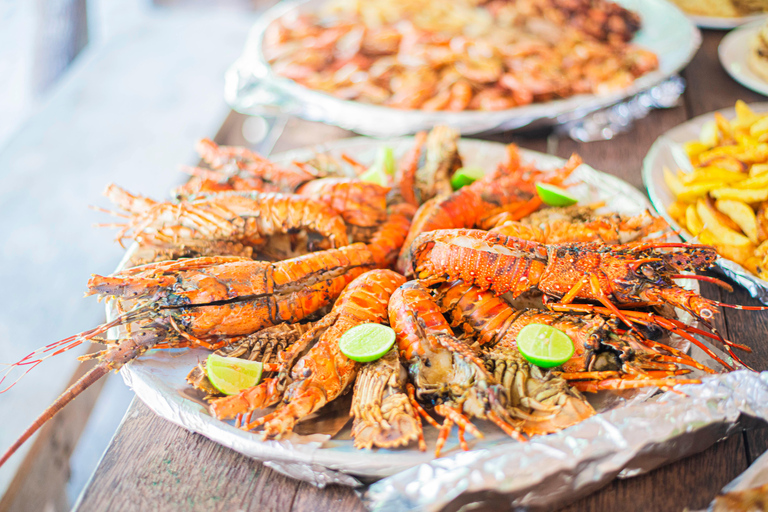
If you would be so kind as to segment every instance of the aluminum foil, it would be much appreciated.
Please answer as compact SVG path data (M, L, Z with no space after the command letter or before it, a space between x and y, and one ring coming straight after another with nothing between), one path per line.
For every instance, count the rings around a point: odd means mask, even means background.
M697 117L670 130L658 138L651 147L643 162L643 180L654 208L673 228L680 231L680 236L687 241L695 241L694 237L678 225L667 212L668 207L675 199L663 180L663 168L690 170L691 164L681 145L688 140L698 139L703 124L714 119L712 112ZM733 261L720 257L715 264L722 273L747 290L751 296L768 305L768 281L761 279ZM768 103L759 103L749 105L755 112L768 112ZM719 112L729 119L735 118L734 108L720 110Z
M669 79L627 100L605 109L590 114L582 119L566 123L557 127L555 131L559 134L564 134L576 141L583 142L590 142L602 140L609 140L619 134L629 131L637 120L644 118L654 109L670 108L678 105L679 100L685 89L685 80L678 76L674 76Z
M321 92L311 90L292 81L274 74L262 54L262 42L265 30L270 23L281 16L316 10L323 0L295 0L281 2L261 16L251 32L242 55L226 73L224 97L233 109L243 113L260 115L278 111L311 120L335 125L363 134L377 136L397 136L430 129L437 124L446 124L458 129L465 135L513 130L534 125L555 125L581 118L590 113L617 103L653 87L674 75L689 63L701 43L701 33L684 14L670 3L663 0L620 0L619 3L641 15L644 27L636 34L635 43L656 53L659 57L660 69L638 78L629 88L603 95L579 95L564 99L519 107L502 111L429 112L416 110L404 110L343 100Z
M738 414L724 415L724 404L743 402L728 386L739 373L716 378L720 385L688 386L681 388L688 396L669 394L659 400L652 397L653 389L632 393L602 393L591 397L600 414L561 433L518 445L492 424L480 421L476 423L486 436L484 440L470 440L471 452L461 452L454 432L443 450L448 456L435 461L433 453L409 449L360 451L352 447L348 424L339 431L348 418L342 408L336 411L338 418L308 419L304 433L279 441L261 441L257 434L235 428L231 422L218 421L209 415L206 406L191 395L184 376L209 353L202 349L153 350L124 367L120 372L125 381L152 410L165 419L251 457L284 474L321 487L330 484L356 486L381 479L365 492L365 501L373 510L435 509L462 501L489 500L496 497L524 505L546 505L556 499L561 503L591 491L618 474L631 476L710 445L732 428ZM635 215L649 206L644 195L623 181L582 164L572 176L583 184L570 189L583 202L605 201L608 209ZM412 145L412 137L379 141L357 137L314 148L292 151L272 158L279 163L308 159L320 150L339 157L342 152L362 162L372 161L378 147L385 142L399 157ZM466 165L492 169L505 157L505 145L475 140L461 140L459 146ZM563 164L563 159L530 151L520 151L523 162L534 161L541 168L554 168ZM715 363L694 346L691 354L704 364L716 369ZM425 429L427 445L434 446L437 430ZM713 348L721 357L731 363L730 358ZM756 376L744 373L742 381ZM116 313L108 308L109 319Z
M597 415L557 434L535 438L527 443L511 444L489 450L477 450L435 460L374 483L362 494L366 506L376 512L417 510L424 511L457 510L466 505L491 505L503 503L507 507L519 507L534 510L562 506L598 489L617 476L631 476L652 470L661 465L701 451L740 428L738 421L742 414L768 422L768 371L759 374L746 370L706 378L701 385L678 386L677 391L664 393L653 403L630 405Z

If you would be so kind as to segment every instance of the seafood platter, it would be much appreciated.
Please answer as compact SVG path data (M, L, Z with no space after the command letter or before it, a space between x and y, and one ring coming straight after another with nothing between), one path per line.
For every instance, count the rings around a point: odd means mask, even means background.
M730 288L719 279L695 274L712 266L718 257L713 247L680 243L663 219L650 215L644 195L619 179L587 167L576 154L566 160L501 144L461 139L457 130L441 125L426 133L382 141L359 137L267 159L245 148L220 146L204 138L198 146L204 166L187 169L192 178L166 201L142 197L111 184L106 193L116 206L118 241L132 243L119 269L112 275L91 277L87 293L108 300L107 323L44 347L9 368L23 370L90 340L107 348L83 357L99 363L60 397L0 459L0 464L47 420L96 380L115 369L154 411L173 422L259 460L284 473L318 484L356 484L467 456L480 457L515 446L522 450L598 435L614 417L638 426L654 407L672 407L713 375L743 368L738 353L750 348L721 338L710 322L726 305L700 296L696 284L702 280ZM349 332L372 324L392 333L392 341L376 359L357 360L340 348ZM530 327L565 338L571 351L554 365L525 348L523 331ZM228 372L258 364L259 378L235 390L222 387L213 356L229 362ZM692 411L683 433L704 426ZM655 403L658 389L671 390ZM682 432L676 423L669 438Z
M395 136L427 130L439 124L451 125L465 135L569 122L645 91L673 76L691 60L702 40L697 28L680 10L663 0L586 1L534 0L511 2L461 0L447 5L437 0L415 3L404 0L300 0L278 4L263 16L252 31L243 55L226 74L225 99L236 111L260 115L273 110L335 125L366 135Z
M764 303L768 303L768 263L766 259L768 231L768 218L765 213L768 202L768 175L760 175L759 170L768 168L768 156L763 135L757 131L767 124L768 103L748 105L739 101L735 107L699 116L668 131L655 141L643 163L643 179L654 207L685 240L709 244L717 248L719 255L716 265L724 273Z

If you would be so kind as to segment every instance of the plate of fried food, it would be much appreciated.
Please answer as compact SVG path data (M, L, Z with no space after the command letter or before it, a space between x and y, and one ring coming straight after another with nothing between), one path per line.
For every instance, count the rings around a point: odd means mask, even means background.
M550 1L482 2L463 0L446 4L437 0L415 3L407 1L302 0L282 3L265 14L252 31L243 54L226 75L225 99L238 111L260 115L269 105L312 120L321 121L368 135L391 136L415 133L443 123L457 128L465 135L522 128L531 124L557 124L573 120L652 87L681 70L695 54L701 39L698 30L680 11L662 0L585 1L567 2Z
M686 240L696 241L716 247L720 256L718 266L728 275L747 288L751 294L765 303L768 297L768 183L768 103L748 105L739 100L735 107L700 116L668 131L653 144L643 163L643 178L654 206Z
M732 78L747 88L764 95L768 95L768 25L764 19L743 26L731 32L724 37L718 48L718 54L721 64Z
M732 29L757 20L765 20L768 9L768 1L764 0L672 0L672 2L682 9L698 27L712 29Z

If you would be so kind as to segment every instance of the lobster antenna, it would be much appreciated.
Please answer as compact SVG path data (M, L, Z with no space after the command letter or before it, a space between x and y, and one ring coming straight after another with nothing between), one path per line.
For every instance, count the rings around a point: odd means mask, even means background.
M704 281L709 282L718 286L730 292L733 292L733 287L728 283L720 279L713 277L695 274L676 274L671 276L672 279L690 279Z
M49 406L23 433L5 453L0 458L0 467L17 451L17 449L43 425L75 398L111 370L107 362L101 362L72 385Z
M768 310L768 306L753 306L733 305L720 302L713 300L713 302L719 306L727 308L742 310L763 311Z

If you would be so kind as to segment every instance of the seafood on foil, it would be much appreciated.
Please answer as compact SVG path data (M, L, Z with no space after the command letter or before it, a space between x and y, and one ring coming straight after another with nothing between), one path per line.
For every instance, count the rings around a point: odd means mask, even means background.
M328 0L315 13L289 14L273 22L267 29L264 39L264 55L275 73L310 88L344 99L402 109L419 109L428 111L499 110L581 94L603 94L630 86L635 79L658 68L657 55L629 42L640 27L640 17L636 14L608 0L492 0L488 1L462 0L447 3L436 0L413 2L406 0Z
M415 446L426 451L424 424L438 429L435 453L439 456L455 425L460 447L469 449L467 434L482 439L484 428L497 428L516 441L559 431L596 414L587 398L594 393L648 387L664 388L697 381L692 372L730 371L740 362L735 351L750 349L722 338L710 324L722 305L674 282L684 277L729 286L714 278L695 274L710 267L716 257L713 247L668 242L665 223L647 212L633 217L600 212L599 205L548 208L536 193L536 182L568 187L581 160L576 154L558 169L541 169L523 162L515 145L508 146L505 160L476 182L453 191L449 179L462 164L456 130L440 127L418 135L396 166L373 184L360 178L367 166L345 155L341 160L323 154L291 166L279 166L245 148L226 147L204 139L198 147L205 166L191 170L192 178L167 201L155 201L110 185L108 196L124 211L118 239L131 239L145 259L109 276L93 275L86 292L114 302L115 315L104 324L41 348L5 370L30 369L46 359L89 341L105 344L105 349L82 358L98 360L96 366L61 395L0 459L1 464L50 418L96 380L151 350L199 347L222 356L262 362L264 378L254 386L225 397L209 380L204 362L189 370L188 383L205 395L211 415L268 439L287 439L307 418L324 414L326 405L351 392L351 434L355 447L391 449ZM531 324L555 327L573 341L574 356L556 368L540 368L525 358L516 345L519 332ZM365 363L350 360L340 351L339 340L350 328L369 323L383 324L394 330L395 346L380 359ZM721 368L709 368L671 343L673 334L701 347ZM685 324L674 311L690 313L709 330ZM703 339L722 345L736 363L722 359ZM117 337L106 337L110 328L117 328Z

